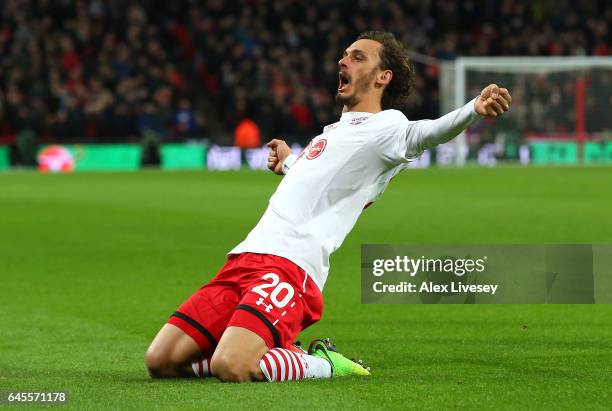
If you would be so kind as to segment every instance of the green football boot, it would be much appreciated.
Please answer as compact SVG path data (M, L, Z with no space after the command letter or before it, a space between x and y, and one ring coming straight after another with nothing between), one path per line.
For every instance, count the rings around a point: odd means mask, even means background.
M338 353L335 346L331 342L329 338L322 340L314 340L310 345L308 349L309 354L326 360L330 363L332 371L332 377L336 377L352 375L365 376L370 375L370 368L365 366L361 360L355 360L349 359Z

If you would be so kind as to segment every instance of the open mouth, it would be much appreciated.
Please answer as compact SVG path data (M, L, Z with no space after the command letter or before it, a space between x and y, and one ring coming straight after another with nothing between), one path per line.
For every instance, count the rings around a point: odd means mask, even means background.
M338 92L343 92L347 88L350 83L350 77L344 73L340 72L339 75L339 79Z

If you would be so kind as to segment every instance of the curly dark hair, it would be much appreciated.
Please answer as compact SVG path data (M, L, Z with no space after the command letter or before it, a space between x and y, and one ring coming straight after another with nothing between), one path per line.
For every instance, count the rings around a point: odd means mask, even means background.
M408 57L407 51L402 43L396 39L392 33L380 31L368 31L360 34L356 40L369 39L379 42L382 46L379 53L380 61L379 68L383 70L391 70L393 74L392 80L385 89L382 96L381 106L383 110L390 109L400 109L405 107L408 98L413 90L413 86L415 73L413 65Z

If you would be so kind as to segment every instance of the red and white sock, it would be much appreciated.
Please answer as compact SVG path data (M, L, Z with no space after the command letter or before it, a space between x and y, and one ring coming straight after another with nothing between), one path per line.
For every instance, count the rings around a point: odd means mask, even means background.
M201 357L192 362L192 368L196 376L202 378L210 377L212 375L210 371L210 358Z
M331 365L324 359L305 354L297 353L288 349L280 348L273 348L266 353L260 361L260 367L266 379L270 382L277 382L293 380L320 378L330 378L332 374Z

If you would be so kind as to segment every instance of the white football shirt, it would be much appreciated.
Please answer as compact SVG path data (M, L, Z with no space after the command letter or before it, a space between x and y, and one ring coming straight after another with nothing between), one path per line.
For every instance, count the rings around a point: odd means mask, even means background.
M235 254L246 252L271 254L286 258L302 268L322 291L328 275L330 254L338 249L354 225L365 206L374 201L382 194L392 178L427 149L450 140L471 124L481 118L474 110L474 99L464 106L435 120L409 121L402 112L395 110L385 110L377 113L357 112L344 112L339 122L326 126L321 134L314 138L300 156L291 155L285 161L286 174L269 201L269 205L258 223L243 241L228 253Z

